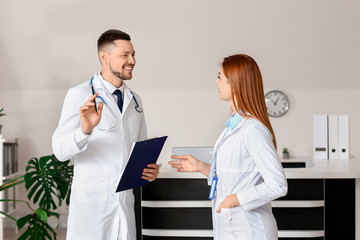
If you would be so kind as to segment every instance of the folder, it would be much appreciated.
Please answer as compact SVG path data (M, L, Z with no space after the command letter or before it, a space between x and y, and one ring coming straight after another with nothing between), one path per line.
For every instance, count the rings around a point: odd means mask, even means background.
M339 159L349 159L349 119L348 115L339 115L339 120L338 118L339 124Z
M330 115L328 121L329 119L329 159L338 159L339 157L339 131L338 116L336 115Z
M313 120L313 158L316 159L328 159L328 116L326 115L314 115Z
M162 137L149 139L144 141L141 141L134 143L128 162L122 175L117 188L116 191L117 192L139 187L147 185L149 181L141 178L142 174L144 168L147 168L147 164L156 163L165 142L168 136L164 136Z

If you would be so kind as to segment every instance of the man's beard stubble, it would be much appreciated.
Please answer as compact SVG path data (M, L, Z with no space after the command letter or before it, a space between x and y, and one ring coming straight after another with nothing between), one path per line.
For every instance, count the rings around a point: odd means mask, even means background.
M125 76L126 75L121 72L114 71L111 66L111 63L110 65L110 69L113 74L119 78L123 80L130 80L132 78L132 74L131 73L129 77ZM132 67L135 65L131 65Z

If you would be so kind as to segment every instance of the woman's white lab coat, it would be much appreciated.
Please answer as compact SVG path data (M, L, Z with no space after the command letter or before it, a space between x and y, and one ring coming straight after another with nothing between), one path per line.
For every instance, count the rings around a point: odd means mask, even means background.
M135 103L129 89L125 84L124 93L123 115L119 110L115 100L103 85L101 74L96 74L93 81L94 89L105 101L117 119L117 124L115 128L109 131L100 131L96 126L86 144L80 151L75 141L75 131L81 131L80 125L79 109L92 95L90 80L69 90L65 99L59 124L53 136L53 152L58 159L63 161L74 157L74 173L69 210L67 240L123 240L127 239L132 240L136 239L134 207L134 196L132 190L115 193L116 188L129 155L131 147L133 142L146 139L147 133L144 115L135 110ZM112 119L108 110L103 112L100 124ZM139 96L135 94L138 104L142 104Z
M283 169L274 148L272 136L270 132L263 124L256 120L243 118L233 130L228 131L223 139L222 137L226 130L221 134L215 145L215 149L219 146L217 152L216 165L216 169L218 180L216 196L213 202L213 210L214 236L216 240L238 239L267 240L277 239L278 235L276 222L273 216L270 202L279 197L284 196L287 192L287 183ZM236 193L240 206L228 209L223 208L219 214L215 212L223 200L229 195Z

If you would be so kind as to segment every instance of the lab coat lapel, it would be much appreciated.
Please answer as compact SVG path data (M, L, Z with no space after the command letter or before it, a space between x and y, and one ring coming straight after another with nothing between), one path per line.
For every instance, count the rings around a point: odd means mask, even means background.
M107 105L107 107L109 107L114 114L118 115L119 118L121 118L121 115L118 106L113 97L111 93L106 89L101 80L99 77L96 77L94 83L95 92L97 92L99 96L101 96L105 101Z
M222 142L233 132L238 130L236 129L242 128L244 125L247 119L246 118L242 118L241 120L236 127L232 130L226 133L226 127L223 131L217 140L214 146L214 152L215 152L221 142ZM226 134L224 137L225 132Z
M124 81L123 85L124 84L123 103L123 114L125 113L128 107L132 100L132 96L133 96L130 91L130 90L125 83Z

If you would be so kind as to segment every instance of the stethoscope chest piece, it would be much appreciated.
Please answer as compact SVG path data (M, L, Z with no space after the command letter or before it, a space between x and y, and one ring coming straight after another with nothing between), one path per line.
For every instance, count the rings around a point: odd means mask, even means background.
M135 96L131 90L130 92L133 96L133 98L135 102L136 106L135 105L135 110L140 113L144 112L143 111L143 110L140 106L137 100L136 100Z
M138 105L136 106L135 107L136 111L140 113L144 112L143 111L143 109Z

